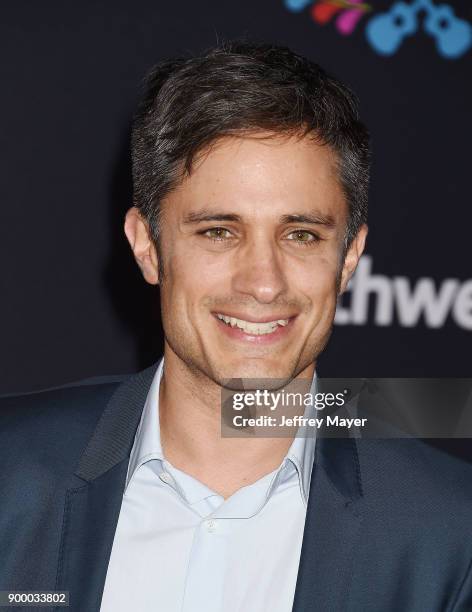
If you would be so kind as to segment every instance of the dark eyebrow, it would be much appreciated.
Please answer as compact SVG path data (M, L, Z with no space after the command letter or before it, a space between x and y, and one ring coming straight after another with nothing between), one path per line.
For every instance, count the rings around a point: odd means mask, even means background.
M195 212L187 214L184 218L183 221L184 224L196 224L202 222L212 222L216 221L221 222L241 222L242 220L240 216L235 214L212 213L207 211L202 211L200 212Z
M280 224L296 223L300 223L316 225L323 225L330 229L336 227L336 223L334 219L331 215L324 215L317 213L311 214L299 214L283 215L280 219Z

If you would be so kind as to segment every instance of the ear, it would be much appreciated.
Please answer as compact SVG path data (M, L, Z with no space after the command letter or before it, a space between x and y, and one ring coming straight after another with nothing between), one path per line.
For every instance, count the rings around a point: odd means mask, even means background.
M348 282L352 276L356 268L360 258L364 250L368 229L367 225L363 224L351 244L345 257L341 274L341 278L339 288L339 296L346 290Z
M128 210L125 218L124 231L133 252L136 261L141 270L143 276L148 283L155 285L159 283L158 266L158 257L154 243L151 238L148 224L141 215L137 207L133 207Z

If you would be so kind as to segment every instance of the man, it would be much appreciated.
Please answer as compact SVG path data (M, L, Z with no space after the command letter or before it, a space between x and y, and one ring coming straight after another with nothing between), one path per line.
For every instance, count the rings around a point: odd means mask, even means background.
M152 72L132 130L134 205L127 213L124 230L146 281L160 286L165 348L163 361L136 375L119 379L102 379L3 401L1 529L2 539L1 590L69 590L72 611L247 611L455 612L472 609L471 466L413 440L369 440L286 437L221 437L221 392L230 379L277 379L279 387L315 377L316 360L329 339L337 299L354 271L365 244L369 154L367 131L359 121L354 95L315 64L285 48L234 42L211 50L200 57L162 62Z

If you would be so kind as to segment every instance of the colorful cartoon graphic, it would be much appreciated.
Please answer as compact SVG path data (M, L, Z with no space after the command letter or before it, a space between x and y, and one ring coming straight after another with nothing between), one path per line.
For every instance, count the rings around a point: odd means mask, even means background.
M335 27L339 33L345 36L351 34L356 28L363 16L371 14L365 28L365 33L369 44L379 55L390 56L396 53L406 38L415 34L421 24L424 32L434 38L438 53L446 59L458 59L472 47L472 25L456 16L452 7L445 4L435 5L433 0L414 0L408 3L400 0L393 3L388 11L375 14L373 5L362 0L318 0L313 4L311 0L285 0L285 7L293 12L300 12L310 5L310 13L313 20L320 25L325 25L334 18Z
M346 35L351 34L354 30L359 21L365 13L371 10L371 6L359 0L332 0L319 2L313 5L312 10L312 16L315 21L321 24L326 23L335 13L339 13L336 22L336 27L339 33Z

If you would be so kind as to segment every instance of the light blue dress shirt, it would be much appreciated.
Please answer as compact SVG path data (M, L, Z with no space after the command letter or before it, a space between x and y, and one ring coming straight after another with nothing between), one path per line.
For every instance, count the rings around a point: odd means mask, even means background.
M148 394L131 453L125 490L107 573L100 612L289 612L292 608L301 549L316 437L295 437L289 451L279 467L256 482L240 489L226 500L196 479L172 466L164 457L160 442L159 419L159 385L163 370L163 359L157 370ZM304 412L311 415L312 407Z

